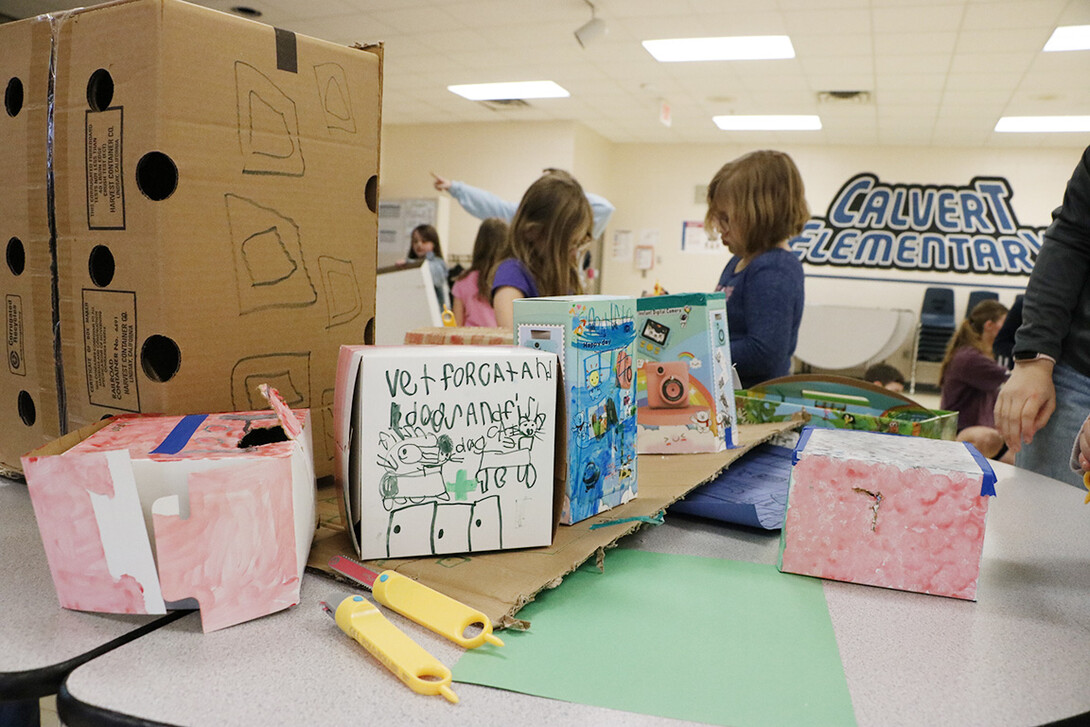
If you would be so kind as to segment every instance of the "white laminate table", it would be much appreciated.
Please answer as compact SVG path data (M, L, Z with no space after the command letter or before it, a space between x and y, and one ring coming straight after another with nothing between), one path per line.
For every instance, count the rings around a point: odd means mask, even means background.
M977 603L829 581L824 587L858 724L863 725L1035 725L1090 711L1090 507L1076 488L1008 466L996 465L998 494L989 513ZM64 683L57 704L65 724L178 724L334 725L349 724L422 725L677 725L677 721L539 698L467 684L454 684L460 704L414 694L340 633L315 602L346 587L308 573L299 607L214 633L202 635L198 616L191 615L77 668ZM663 526L646 527L625 539L622 546L774 564L779 535L672 515ZM454 663L459 649L394 615L390 617L443 662Z
M63 679L75 666L176 618L173 614L168 616L111 615L79 612L62 609L59 605L26 485L0 478L0 701L34 700L56 693Z
M822 369L835 370L862 367L885 360L894 353L914 334L917 318L913 310L868 308L832 305L806 305L804 309L798 334L795 356L808 365Z

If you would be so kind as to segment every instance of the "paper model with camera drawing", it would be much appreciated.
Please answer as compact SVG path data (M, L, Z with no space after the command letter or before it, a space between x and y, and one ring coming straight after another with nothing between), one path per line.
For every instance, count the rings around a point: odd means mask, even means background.
M738 445L738 437L724 293L690 293L640 298L637 302L636 348L637 356L636 394L638 409L638 452L643 453L667 453L716 452Z
M573 524L628 501L636 496L636 426L634 376L635 298L619 296L568 296L516 300L514 304L515 339L519 345L558 354L561 362L567 411L567 482L560 523Z

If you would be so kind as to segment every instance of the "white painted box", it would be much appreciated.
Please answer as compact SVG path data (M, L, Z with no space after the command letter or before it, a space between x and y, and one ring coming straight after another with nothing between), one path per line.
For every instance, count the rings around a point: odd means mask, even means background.
M336 476L353 545L364 560L485 551L550 545L555 531L554 480L557 427L558 361L556 355L510 346L411 346L343 346L340 353L335 402Z

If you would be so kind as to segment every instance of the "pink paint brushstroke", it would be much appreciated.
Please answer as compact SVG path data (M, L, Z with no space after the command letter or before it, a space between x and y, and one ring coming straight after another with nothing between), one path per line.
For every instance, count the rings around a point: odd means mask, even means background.
M298 603L300 584L295 548L291 460L252 458L244 464L189 475L190 517L185 520L175 516L153 515L159 562L160 582L165 600L180 600L192 596L199 602L203 629L207 633L287 608Z
M147 614L142 588L135 578L126 574L117 580L110 574L89 492L113 498L113 484L105 454L90 453L76 457L36 457L23 459L29 491L60 605L75 610L133 614Z
M238 444L247 432L247 424L250 428L283 426L282 421L297 422L292 430L302 430L308 411L304 409L279 414L269 410L239 413L209 414L177 454L151 454L182 420L183 416L161 416L123 415L87 439L70 448L62 456L94 451L128 450L133 460L171 461L193 459L220 459L251 456L247 451L239 448ZM268 456L287 456L296 447L292 441L263 444L262 451Z

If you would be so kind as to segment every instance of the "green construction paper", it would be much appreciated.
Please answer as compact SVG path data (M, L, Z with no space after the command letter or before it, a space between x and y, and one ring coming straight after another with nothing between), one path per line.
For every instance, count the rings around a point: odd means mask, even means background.
M620 549L607 552L604 574L590 563L568 576L558 588L542 593L518 615L532 623L529 632L503 631L504 647L467 651L453 669L455 680L567 701L665 717L741 727L756 725L855 725L855 718L820 580L779 573L774 566L726 560Z

